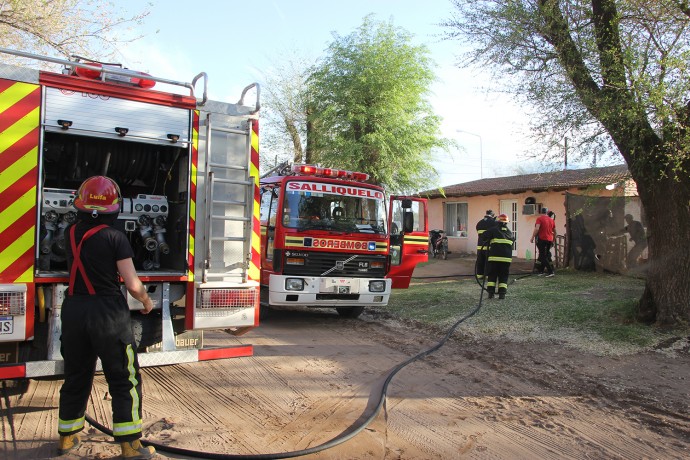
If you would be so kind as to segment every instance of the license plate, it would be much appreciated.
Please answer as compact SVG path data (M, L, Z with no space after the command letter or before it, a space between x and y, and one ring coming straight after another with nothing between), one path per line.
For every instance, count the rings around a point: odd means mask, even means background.
M0 334L12 334L13 332L13 317L11 316L0 316Z

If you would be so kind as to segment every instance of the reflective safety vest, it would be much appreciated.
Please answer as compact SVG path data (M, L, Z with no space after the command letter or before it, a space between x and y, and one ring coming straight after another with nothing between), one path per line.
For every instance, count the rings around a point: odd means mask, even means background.
M484 233L484 243L488 245L488 262L512 262L512 255L514 239L512 232L505 223L499 223L499 226L491 228Z
M496 227L498 223L491 217L486 216L476 224L476 228L478 236L477 250L479 251L488 249L488 245L483 243L483 238L482 236L484 232L492 228Z

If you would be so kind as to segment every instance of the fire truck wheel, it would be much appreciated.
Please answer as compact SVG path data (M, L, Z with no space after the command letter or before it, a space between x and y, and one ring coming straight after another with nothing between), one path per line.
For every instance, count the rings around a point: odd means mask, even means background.
M269 307L266 305L261 304L260 307L259 314L260 320L264 320L271 316L271 314L273 310Z
M364 310L364 307L345 307L335 308L340 316L346 318L356 318L360 316Z

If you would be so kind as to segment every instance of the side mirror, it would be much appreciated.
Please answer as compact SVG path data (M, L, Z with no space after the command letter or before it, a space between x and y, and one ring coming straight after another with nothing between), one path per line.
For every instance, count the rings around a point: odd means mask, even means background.
M414 231L414 214L408 211L403 214L403 233L409 233Z

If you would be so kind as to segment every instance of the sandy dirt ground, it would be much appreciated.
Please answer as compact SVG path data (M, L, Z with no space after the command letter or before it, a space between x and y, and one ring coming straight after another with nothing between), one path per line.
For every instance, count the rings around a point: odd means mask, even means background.
M688 349L665 350L617 358L593 356L551 344L518 344L500 341L479 341L463 336L461 327L440 350L404 368L392 379L385 405L373 421L348 441L301 457L313 459L690 459L690 355ZM145 438L162 445L247 458L260 454L273 454L261 458L287 458L353 432L374 410L383 381L394 366L437 344L445 331L432 332L397 322L383 313L368 312L356 320L339 318L334 312L324 311L276 312L258 328L239 339L219 330L205 335L206 344L253 343L255 356L216 361L143 369ZM0 459L55 458L57 409L61 380L32 380L23 385L1 388ZM85 443L64 458L118 458L119 446L89 425L85 431ZM110 402L103 376L97 376L87 412L99 422L110 426ZM156 458L193 458L160 451Z

